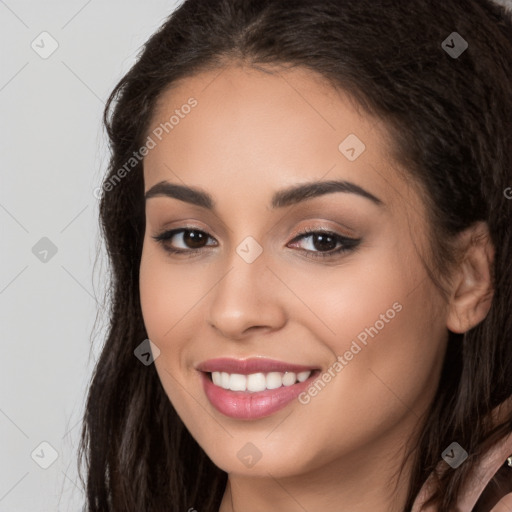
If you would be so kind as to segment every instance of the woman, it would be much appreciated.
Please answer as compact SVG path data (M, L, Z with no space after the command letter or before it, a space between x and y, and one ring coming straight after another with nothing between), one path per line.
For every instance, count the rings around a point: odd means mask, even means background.
M498 511L511 509L512 469L505 463L512 450L511 200L512 172L512 23L509 13L489 0L404 2L374 2L367 0L186 0L147 43L138 61L111 94L104 116L113 152L101 199L100 216L113 271L111 326L89 390L81 449L87 456L87 511L258 511Z

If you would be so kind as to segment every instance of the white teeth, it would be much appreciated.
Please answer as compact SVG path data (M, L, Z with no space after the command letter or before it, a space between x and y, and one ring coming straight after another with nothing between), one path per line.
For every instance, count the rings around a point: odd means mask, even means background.
M311 373L311 371L305 371L297 374L297 379L299 382L303 382L308 379Z
M247 391L253 392L262 391L266 389L266 376L262 373L257 373L255 374L251 374L247 376Z
M237 374L231 374L229 378L229 389L235 391L244 391L246 390L247 382L247 378L245 375Z
M288 372L286 373L285 373L282 379L282 381L284 386L290 386L296 383L296 374L293 372Z
M269 372L266 377L266 388L270 390L275 389L276 389L282 386L282 374L278 372Z
M222 378L222 374L219 372L213 372L212 375L212 380L215 385L220 386L221 386Z
M295 374L295 372L270 372L266 374L262 373L256 373L247 375L237 374L230 374L226 372L211 372L212 380L214 384L220 387L234 391L245 391L254 392L276 389L285 386L290 386L298 382L303 382L309 378L311 371L306 371Z

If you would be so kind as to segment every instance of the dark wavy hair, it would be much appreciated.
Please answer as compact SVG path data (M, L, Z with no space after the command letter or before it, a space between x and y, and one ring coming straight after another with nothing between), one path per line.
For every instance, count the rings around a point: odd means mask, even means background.
M420 488L437 465L443 450L455 440L470 454L466 462L456 469L438 475L438 490L430 501L442 511L452 511L461 488L476 460L492 445L512 431L512 414L496 425L490 421L490 410L512 396L512 289L511 202L504 193L512 184L512 25L510 14L502 7L487 0L185 0L145 44L135 64L116 86L105 108L104 121L111 145L110 162L100 201L100 223L111 267L107 295L110 304L108 333L94 371L88 393L78 459L81 467L85 458L87 477L78 469L87 494L88 512L185 511L192 507L202 512L218 512L228 475L214 465L191 436L165 394L154 365L144 366L134 355L134 349L147 337L139 299L139 270L145 226L143 159L114 186L105 186L144 143L157 99L175 81L234 63L278 69L308 68L347 93L364 111L383 120L393 140L393 158L407 170L407 176L421 185L429 214L432 280L445 274L455 259L450 243L454 236L479 221L486 222L496 251L492 271L494 293L490 311L482 322L464 334L451 333L436 396L421 427L405 510L409 510ZM467 51L453 59L440 45L452 32L458 32L469 44Z

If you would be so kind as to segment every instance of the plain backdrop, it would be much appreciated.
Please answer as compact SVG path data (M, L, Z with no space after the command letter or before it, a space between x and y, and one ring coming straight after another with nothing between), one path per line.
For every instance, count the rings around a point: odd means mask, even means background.
M85 495L78 480L76 453L87 386L103 339L107 320L102 302L106 272L104 251L99 244L98 202L93 193L106 169L109 153L101 123L102 110L110 91L134 62L140 47L180 2L159 0L148 2L129 0L57 0L41 2L25 0L0 0L0 150L1 158L0 211L1 240L0 291L1 344L0 373L0 512L65 512L82 510ZM511 7L512 0L500 0Z
M0 140L1 168L0 201L0 303L1 333L0 384L0 512L56 512L81 511L85 499L78 478L76 453L86 392L106 322L102 301L106 270L104 251L99 249L98 204L94 191L106 169L109 154L101 119L104 104L111 90L134 62L140 47L177 5L176 1L66 0L40 1L0 0ZM92 331L98 311L97 328ZM57 49L47 57L57 43Z

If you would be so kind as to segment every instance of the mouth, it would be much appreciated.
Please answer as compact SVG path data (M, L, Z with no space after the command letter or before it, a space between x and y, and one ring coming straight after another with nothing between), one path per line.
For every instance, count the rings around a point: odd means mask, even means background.
M239 360L226 358L207 361L195 367L199 371L206 396L214 408L226 416L237 419L248 420L253 420L269 416L282 409L292 402L298 395L308 388L320 373L320 368L292 364L265 359L255 359Z

